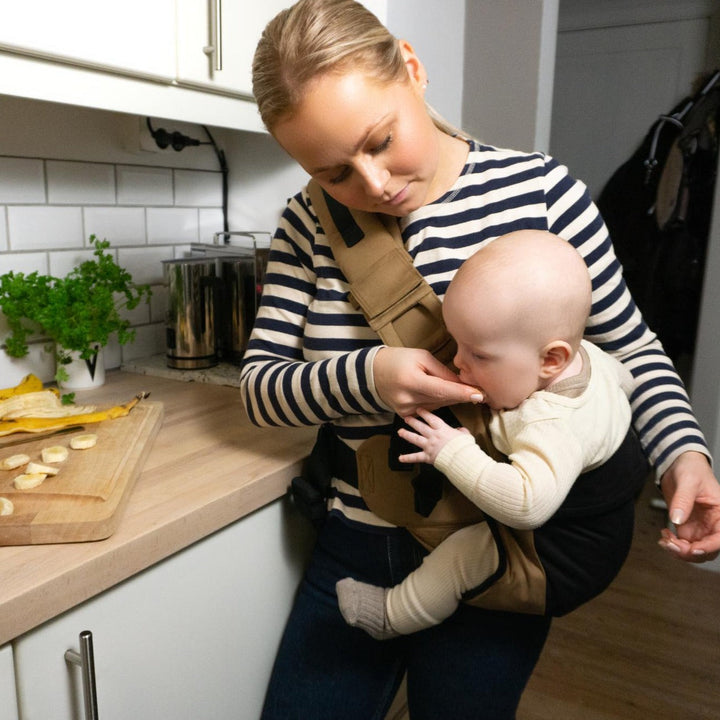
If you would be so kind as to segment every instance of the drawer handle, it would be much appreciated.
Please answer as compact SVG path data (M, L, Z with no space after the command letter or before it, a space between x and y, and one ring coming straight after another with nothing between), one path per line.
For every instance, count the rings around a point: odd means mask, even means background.
M98 712L95 673L93 645L92 633L86 630L81 632L79 636L80 653L70 649L66 650L64 657L67 662L80 666L82 673L82 681L85 715L85 720L98 720Z

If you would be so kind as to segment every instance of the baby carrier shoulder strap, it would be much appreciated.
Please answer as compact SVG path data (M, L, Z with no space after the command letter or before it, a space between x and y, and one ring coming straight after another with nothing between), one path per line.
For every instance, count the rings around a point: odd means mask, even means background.
M397 347L412 347L426 349L445 364L450 363L455 354L455 344L444 325L441 312L441 302L430 286L413 265L412 259L404 247L397 222L392 217L352 210L334 200L315 181L310 181L308 188L313 208L328 239L335 258L350 285L351 300L364 314L370 326L381 338L386 345Z

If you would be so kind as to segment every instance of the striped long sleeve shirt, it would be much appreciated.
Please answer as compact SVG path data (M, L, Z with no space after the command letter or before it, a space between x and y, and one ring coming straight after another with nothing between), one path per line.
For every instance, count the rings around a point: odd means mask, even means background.
M399 220L404 243L415 265L441 300L457 267L480 247L502 235L520 229L548 230L567 240L581 253L589 269L593 287L592 310L584 337L619 359L632 373L635 385L631 398L634 426L658 478L682 451L708 452L682 383L655 335L646 325L627 288L605 226L584 185L570 177L566 168L547 155L499 149L472 141L466 165L451 189L438 199ZM242 398L251 421L260 426L288 426L333 423L338 436L355 449L366 437L391 431L392 413L379 397L373 384L372 363L381 342L358 309L348 301L348 283L335 261L305 189L288 201L272 243L262 301L241 369ZM357 493L340 482L340 496L358 508ZM357 518L375 522L362 513Z

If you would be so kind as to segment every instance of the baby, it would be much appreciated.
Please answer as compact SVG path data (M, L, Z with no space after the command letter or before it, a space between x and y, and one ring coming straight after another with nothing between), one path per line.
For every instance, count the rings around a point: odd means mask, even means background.
M443 302L443 318L458 347L454 360L461 382L478 387L478 399L492 409L489 430L494 447L507 457L507 463L490 459L466 428L453 428L431 412L420 409L415 417L404 418L409 428L398 433L419 450L399 456L403 463L431 463L489 517L514 529L538 530L559 511L580 474L601 466L618 452L629 433L631 414L628 397L633 380L627 370L616 360L582 338L591 306L591 282L584 260L570 244L546 231L524 230L500 237L481 249L460 267L448 289ZM388 590L346 577L336 585L341 613L347 622L382 640L437 625L452 614L460 601L487 587L499 569L499 552L488 521L460 529L441 542L404 581ZM622 550L607 548L618 557L600 586L604 589L623 563L630 540ZM632 536L632 501L630 497L622 509L623 536ZM564 568L553 551L553 568L547 571L548 582L559 572L575 573L575 561ZM587 551L592 555L606 553L602 544ZM535 548L543 567L542 543L539 538Z

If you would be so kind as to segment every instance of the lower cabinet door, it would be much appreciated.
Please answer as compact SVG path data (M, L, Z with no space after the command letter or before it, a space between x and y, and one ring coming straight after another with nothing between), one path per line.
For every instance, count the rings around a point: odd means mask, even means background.
M283 501L277 501L17 639L13 644L20 720L75 720L85 717L81 668L64 657L68 649L80 653L79 635L85 630L92 633L98 715L105 720L156 720L160 719L258 719L273 660L312 541L312 529Z
M18 720L13 652L12 646L8 644L0 647L0 720Z

